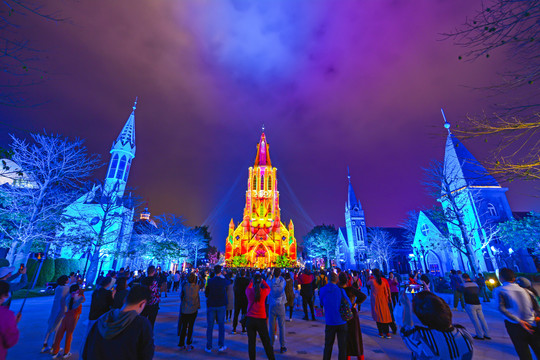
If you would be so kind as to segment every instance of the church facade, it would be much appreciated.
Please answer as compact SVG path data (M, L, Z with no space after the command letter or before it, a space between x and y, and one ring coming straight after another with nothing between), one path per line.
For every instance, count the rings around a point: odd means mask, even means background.
M521 272L536 272L534 261L525 249L509 249L497 237L497 224L512 219L513 215L505 194L508 189L501 187L498 183L450 130L450 125L445 119L445 127L448 131L442 173L443 190L439 199L440 208L432 211L420 211L413 244L413 253L411 257L412 266L435 274L442 275L453 269L469 272L477 271L490 272L502 267L510 267ZM456 213L458 207L461 220L460 222L455 215L453 220L439 214ZM451 240L463 244L462 248L468 251L461 251L455 246L449 245ZM463 238L463 230L468 234L469 244ZM466 252L473 255L467 257Z
M338 231L338 243L339 261L345 263L346 268L351 269L364 269L367 257L367 231L364 212L360 202L356 196L351 181L350 172L348 175L348 197L345 206L345 227L340 227Z
M96 263L100 263L100 268L107 269L117 269L123 265L124 258L123 253L127 251L133 227L134 208L130 194L126 195L125 191L132 163L136 153L135 136L135 113L137 101L135 101L132 111L119 135L112 145L110 158L105 179L102 183L93 186L93 188L67 207L64 212L65 217L69 219L64 225L62 236L93 239L92 242L83 242L78 246L66 246L59 249L62 258L87 258L89 265L89 282L95 274Z
M242 221L236 226L232 218L229 227L229 231L226 242L225 262L230 266L243 266L259 268L273 267L279 264L289 263L291 265L296 265L297 257L297 244L294 234L294 226L291 219L287 228L281 221L281 213L279 205L279 192L277 186L276 168L272 166L269 151L269 147L263 130L258 146L254 166L249 168L245 205Z

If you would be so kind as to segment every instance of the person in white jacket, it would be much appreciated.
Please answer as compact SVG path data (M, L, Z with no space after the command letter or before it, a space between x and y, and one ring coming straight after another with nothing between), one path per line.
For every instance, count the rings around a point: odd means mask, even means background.
M50 348L48 345L48 341L51 336L54 342L55 335L61 323L64 316L65 310L65 302L66 298L69 293L69 285L67 285L68 279L68 275L61 275L57 280L57 286L55 289L55 294L48 321L48 325L44 340L43 345L41 352L49 352Z
M286 281L281 275L281 269L275 268L273 274L273 278L268 283L271 289L268 297L269 313L270 335L271 343L273 347L276 333L276 321L279 327L280 353L283 353L287 351L285 340L285 319L286 315L285 306L286 300L285 289Z

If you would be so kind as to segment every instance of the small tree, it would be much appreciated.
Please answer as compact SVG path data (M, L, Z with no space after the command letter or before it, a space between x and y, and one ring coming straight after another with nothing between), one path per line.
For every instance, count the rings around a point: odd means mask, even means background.
M370 241L368 247L368 257L378 262L383 267L382 271L383 270L386 274L388 270L388 265L391 260L395 257L396 251L396 239L390 235L390 233L378 227L369 229L368 233L368 237Z
M94 155L88 155L82 140L71 141L65 138L43 134L32 134L32 143L12 136L13 161L18 165L19 169L9 169L4 163L4 177L11 171L15 178L13 184L3 187L1 191L2 206L0 208L0 217L5 220L0 223L0 230L10 242L10 250L8 256L10 263L25 263L34 243L48 244L55 241L57 232L60 228L63 218L62 213L65 207L75 200L83 183L93 172L98 166L98 157Z
M327 267L330 267L330 261L335 260L338 238L338 233L334 225L326 225L322 224L314 227L304 238L304 247L307 252L309 257L313 259L318 257L325 258Z
M189 234L189 238L187 246L188 255L189 259L193 261L193 266L196 267L198 266L198 260L206 258L206 252L208 251L209 243L212 239L207 226L197 226L190 229Z

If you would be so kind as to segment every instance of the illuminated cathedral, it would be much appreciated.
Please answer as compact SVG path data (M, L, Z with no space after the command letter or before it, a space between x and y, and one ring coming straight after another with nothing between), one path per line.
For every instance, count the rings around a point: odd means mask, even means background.
M272 167L269 152L269 146L266 140L264 129L257 147L257 153L254 166L249 168L249 175L247 183L246 200L242 222L236 228L232 218L229 227L229 232L226 242L226 249L225 260L231 266L243 266L261 268L277 266L291 266L296 265L297 255L297 244L294 235L294 226L291 219L287 228L280 220L279 194L277 187L276 168Z

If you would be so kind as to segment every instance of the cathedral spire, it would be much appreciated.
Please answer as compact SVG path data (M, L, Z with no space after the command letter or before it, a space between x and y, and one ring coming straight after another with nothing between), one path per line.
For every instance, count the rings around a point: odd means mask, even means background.
M272 167L269 152L269 144L267 143L264 131L264 124L263 126L263 132L262 132L260 140L257 146L257 152L255 162L255 167L262 166L267 166Z
M349 167L348 170L348 178L349 182L348 191L348 207L349 209L353 209L357 208L360 209L361 207L357 197L356 196L350 180L350 176Z
M115 149L131 152L134 157L136 148L135 141L135 112L137 104L138 97L136 97L131 113L122 130L113 145L111 152Z

